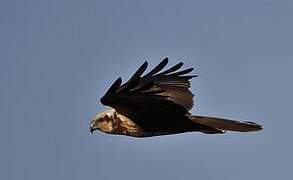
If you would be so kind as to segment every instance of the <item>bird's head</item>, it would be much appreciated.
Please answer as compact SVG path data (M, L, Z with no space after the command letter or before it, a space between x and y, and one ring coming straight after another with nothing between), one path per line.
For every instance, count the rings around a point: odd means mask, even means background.
M100 130L104 132L109 133L113 130L113 120L116 116L116 111L112 108L109 109L97 114L92 120L90 126L90 132L92 133L96 130Z

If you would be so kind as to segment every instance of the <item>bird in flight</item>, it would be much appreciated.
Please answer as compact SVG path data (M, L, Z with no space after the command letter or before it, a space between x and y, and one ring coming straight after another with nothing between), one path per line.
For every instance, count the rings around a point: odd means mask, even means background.
M227 131L249 132L262 130L262 126L253 122L245 121L239 121L215 117L193 115L189 112L193 105L193 95L190 90L190 79L199 75L188 75L194 68L180 70L184 63L181 62L166 70L162 71L168 62L168 58L165 58L153 69L143 76L148 64L147 62L143 63L140 67L128 81L122 84L122 80L120 77L113 83L105 94L100 100L103 105L110 106L111 108L97 114L95 118L91 121L90 128L91 133L96 130L111 134L123 135L135 137L147 137L183 133L196 131L208 134L221 134Z

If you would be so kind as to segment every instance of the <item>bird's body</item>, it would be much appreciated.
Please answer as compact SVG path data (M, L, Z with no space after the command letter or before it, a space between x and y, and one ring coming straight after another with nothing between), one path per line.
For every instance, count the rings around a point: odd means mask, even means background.
M121 78L117 79L101 99L102 104L113 107L99 114L91 121L91 132L98 129L106 133L131 136L136 137L149 137L153 136L174 134L197 131L209 134L222 134L227 130L245 132L262 130L261 126L253 122L237 121L205 116L192 116L189 112L193 105L193 95L189 90L190 84L189 80L196 76L184 75L193 70L192 68L180 71L176 71L184 64L180 63L163 72L160 71L166 66L168 60L166 57L160 64L147 74L141 77L147 66L146 62L141 66L128 82L122 84Z

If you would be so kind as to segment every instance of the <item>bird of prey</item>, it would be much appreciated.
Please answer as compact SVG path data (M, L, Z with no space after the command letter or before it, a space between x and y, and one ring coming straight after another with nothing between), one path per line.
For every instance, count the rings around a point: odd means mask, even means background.
M188 75L194 68L179 70L184 63L181 62L166 70L162 71L168 62L168 58L165 58L153 69L143 76L148 64L145 61L129 80L123 84L120 77L113 83L105 94L100 100L103 105L110 106L111 108L102 112L97 114L95 118L91 121L90 130L91 133L96 130L111 134L123 135L135 137L147 137L183 133L196 131L208 134L221 134L227 131L235 131L242 132L259 131L263 127L253 122L245 121L239 121L207 116L193 115L189 112L193 105L193 95L190 90L190 79L199 75Z

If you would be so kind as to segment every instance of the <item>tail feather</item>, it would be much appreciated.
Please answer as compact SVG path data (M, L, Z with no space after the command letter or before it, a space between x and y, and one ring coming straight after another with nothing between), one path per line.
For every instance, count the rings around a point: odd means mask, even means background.
M191 120L196 123L207 126L217 129L222 130L236 131L241 132L246 132L257 131L262 130L262 126L253 122L245 121L239 121L231 120L220 118L204 116L191 116Z

